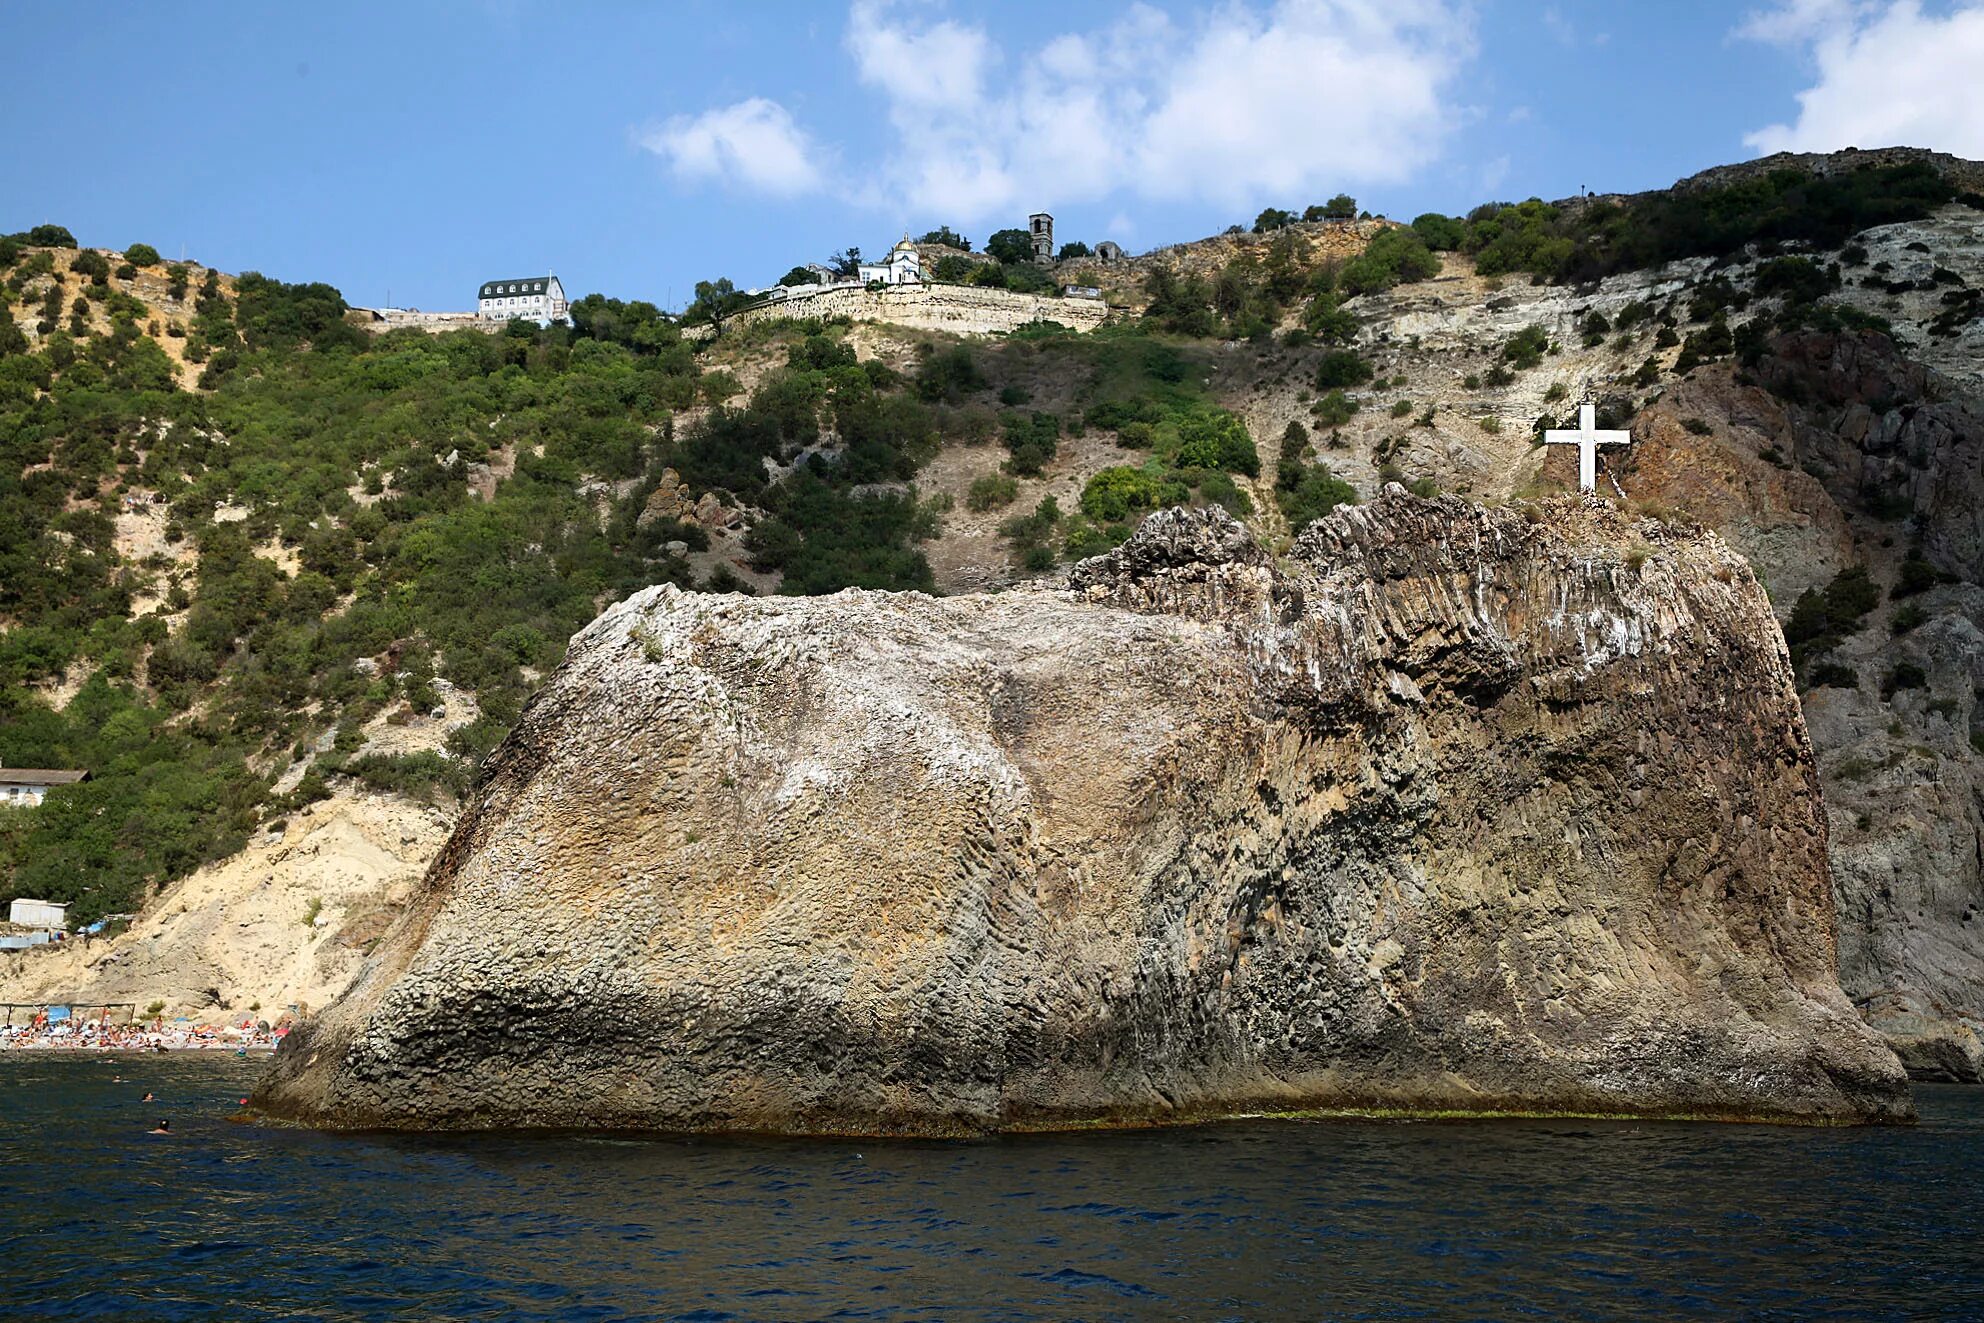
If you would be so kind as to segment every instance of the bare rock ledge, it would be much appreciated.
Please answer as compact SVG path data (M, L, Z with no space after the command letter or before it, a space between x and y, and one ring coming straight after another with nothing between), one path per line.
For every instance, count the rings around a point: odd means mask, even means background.
M568 1127L938 1135L1295 1112L1572 1113L1818 1121L1902 1120L1912 1115L1902 1068L1840 993L1820 791L1781 636L1755 577L1719 539L1568 500L1525 512L1414 498L1398 490L1314 524L1278 562L1220 511L1160 513L1118 551L1076 567L1069 587L939 599L871 591L772 601L648 589L589 625L501 749L421 893L344 999L288 1040L254 1099L270 1115L342 1127Z

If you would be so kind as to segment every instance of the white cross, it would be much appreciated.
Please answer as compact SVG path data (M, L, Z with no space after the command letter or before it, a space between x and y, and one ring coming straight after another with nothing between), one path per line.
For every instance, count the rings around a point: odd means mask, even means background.
M1562 444L1576 444L1579 448L1579 489L1584 492L1595 491L1597 446L1630 444L1632 439L1629 431L1619 430L1595 431L1595 409L1591 403L1580 404L1578 430L1549 429L1544 434L1545 443Z

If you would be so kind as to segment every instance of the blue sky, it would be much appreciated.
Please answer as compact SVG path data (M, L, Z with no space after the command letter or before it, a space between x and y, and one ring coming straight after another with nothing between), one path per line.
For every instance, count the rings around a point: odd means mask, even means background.
M226 269L335 283L353 303L468 308L479 280L556 269L573 295L592 290L681 306L696 280L723 275L750 287L851 243L877 254L902 233L951 224L976 241L1042 207L1055 213L1060 240L1116 238L1133 251L1208 234L1271 205L1301 207L1346 189L1376 212L1461 211L1483 200L1658 187L1697 169L1770 151L1911 143L1984 157L1984 0L1780 0L1751 8L1704 2L1522 4L1458 0L1231 0L1209 5L1091 0L841 0L837 3L559 3L518 0L132 5L73 0L8 0L0 12L9 72L0 89L9 131L0 138L0 231L56 220L93 246L145 243Z

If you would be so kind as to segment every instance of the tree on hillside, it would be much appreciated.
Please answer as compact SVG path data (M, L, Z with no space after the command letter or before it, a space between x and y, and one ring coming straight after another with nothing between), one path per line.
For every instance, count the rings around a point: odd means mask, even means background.
M639 355L651 355L680 349L679 331L654 303L642 300L626 301L609 298L594 291L573 302L568 309L575 339L589 339L624 346Z
M1261 211L1254 222L1253 229L1254 233L1265 233L1284 228L1296 220L1294 213L1289 210L1269 207Z
M1412 227L1420 236L1428 248L1434 251L1454 251L1461 247L1466 237L1466 225L1462 220L1431 212L1420 215L1412 223Z
M125 253L125 259L129 264L139 267L148 267L157 264L161 259L156 249L147 243L131 244Z
M59 225L43 224L34 227L22 235L14 236L25 240L29 246L76 248L78 244L71 232L65 227Z
M337 288L321 282L292 284L271 279L254 272L245 272L236 281L237 308L235 321L250 348L307 343L320 351L338 343L354 348L365 342L362 333L342 321L348 308Z
M70 264L71 271L89 277L94 283L101 284L106 283L110 274L110 267L107 259L93 250L81 250Z
M1031 236L1024 229L1010 228L995 232L987 242L986 252L1001 263L1010 265L1030 262L1034 256Z
M818 284L817 273L805 266L795 266L779 279L778 284L785 287L791 287Z
M844 250L831 255L826 263L839 279L853 279L857 277L861 263L861 252L858 246L850 246Z
M1345 265L1338 274L1338 285L1346 294L1355 295L1377 292L1401 283L1424 279L1438 273L1441 263L1428 248L1415 228L1386 229L1371 240L1362 254Z
M969 239L953 231L949 226L945 225L935 230L927 232L917 241L922 244L941 245L969 252L971 245Z
M685 320L695 322L716 321L736 310L749 297L739 293L731 280L719 277L716 281L698 281L694 287L695 297L685 315Z
M1357 204L1355 199L1347 194L1340 193L1319 206L1312 206L1306 210L1304 216L1304 220L1345 220L1354 219L1357 214Z
M1092 255L1092 250L1085 242L1075 241L1063 245L1057 255L1057 260L1063 261L1088 257Z

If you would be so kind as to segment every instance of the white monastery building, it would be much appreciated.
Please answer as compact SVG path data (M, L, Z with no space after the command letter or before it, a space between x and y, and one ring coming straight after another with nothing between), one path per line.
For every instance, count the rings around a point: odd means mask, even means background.
M477 315L485 319L503 321L519 318L545 324L565 320L569 308L561 283L554 274L544 276L488 281L480 287Z
M925 278L918 249L906 235L895 245L883 262L874 264L864 263L859 266L858 277L864 283L877 281L890 286L921 284Z
M51 787L73 784L90 779L87 770L74 770L8 768L0 767L0 807L12 806L29 807L40 805Z

